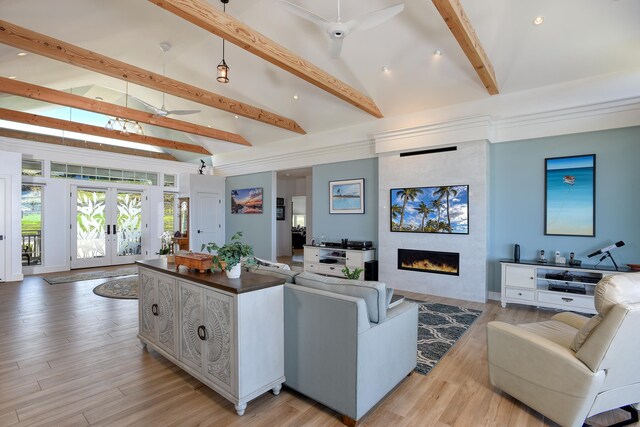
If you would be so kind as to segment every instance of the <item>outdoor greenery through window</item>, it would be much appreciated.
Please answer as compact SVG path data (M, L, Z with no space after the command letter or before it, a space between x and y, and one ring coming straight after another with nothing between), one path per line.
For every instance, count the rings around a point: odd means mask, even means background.
M22 160L22 175L25 176L38 177L43 176L42 167L42 161L38 160Z
M127 170L95 167L51 162L51 178L63 178L96 181L101 181L149 185L158 185L158 174L150 172L131 171Z
M21 217L22 251L22 266L42 265L42 248L43 214L43 186L39 185L22 185L21 198Z
M164 193L164 208L163 221L164 225L163 227L163 231L167 231L173 234L175 227L177 210L176 201L176 193Z
M176 185L176 175L174 175L164 174L164 187L175 187Z

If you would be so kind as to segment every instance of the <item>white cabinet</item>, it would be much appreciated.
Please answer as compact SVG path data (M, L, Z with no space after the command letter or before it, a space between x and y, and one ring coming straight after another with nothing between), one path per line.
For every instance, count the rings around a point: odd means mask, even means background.
M206 385L233 403L238 414L243 415L248 402L269 390L278 395L284 380L284 305L283 283L278 279L244 272L239 279L228 279L222 273L185 276L161 260L138 261L140 267L139 330L138 336L144 346L150 346Z
M516 303L556 309L590 313L596 313L593 296L597 282L605 276L619 273L614 270L582 268L553 264L517 263L501 261L501 299L502 307L506 307L506 303Z
M170 356L177 359L177 339L178 335L177 326L177 288L175 279L146 270L141 270L139 277L139 328L140 334L162 349Z
M234 384L231 377L237 372L231 367L234 356L231 341L233 330L233 299L227 295L211 290L207 290L187 282L180 281L181 332L180 351L180 360L223 389L231 393L235 393Z
M375 259L375 249L369 249L365 250L310 246L304 246L304 270L315 273L340 277L344 277L342 270L347 266L351 270L358 268L364 269L359 278L363 281L364 275L365 262L370 261Z

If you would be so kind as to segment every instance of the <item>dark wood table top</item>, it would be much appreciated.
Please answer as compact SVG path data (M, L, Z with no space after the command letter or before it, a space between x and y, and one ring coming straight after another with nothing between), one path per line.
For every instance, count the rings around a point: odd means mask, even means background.
M225 272L217 272L213 273L208 270L204 273L200 273L196 270L189 270L184 266L180 266L177 270L175 264L171 263L167 263L166 259L153 259L149 260L135 261L139 266L174 276L178 278L219 289L234 294L238 294L255 291L284 284L284 280L259 274L243 271L239 279L228 279Z

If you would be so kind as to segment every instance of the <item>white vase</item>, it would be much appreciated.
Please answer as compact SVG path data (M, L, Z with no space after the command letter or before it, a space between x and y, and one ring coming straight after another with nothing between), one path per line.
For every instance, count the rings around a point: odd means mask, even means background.
M239 278L241 274L241 264L239 263L233 267L229 270L225 270L226 274L228 278Z

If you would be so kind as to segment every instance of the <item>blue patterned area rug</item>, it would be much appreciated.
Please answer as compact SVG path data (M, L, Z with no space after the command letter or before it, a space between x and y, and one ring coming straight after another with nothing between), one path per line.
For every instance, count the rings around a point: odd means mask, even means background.
M483 312L481 311L438 303L432 303L406 298L408 300L419 304L418 334L417 366L415 371L425 376L455 344L479 316Z

